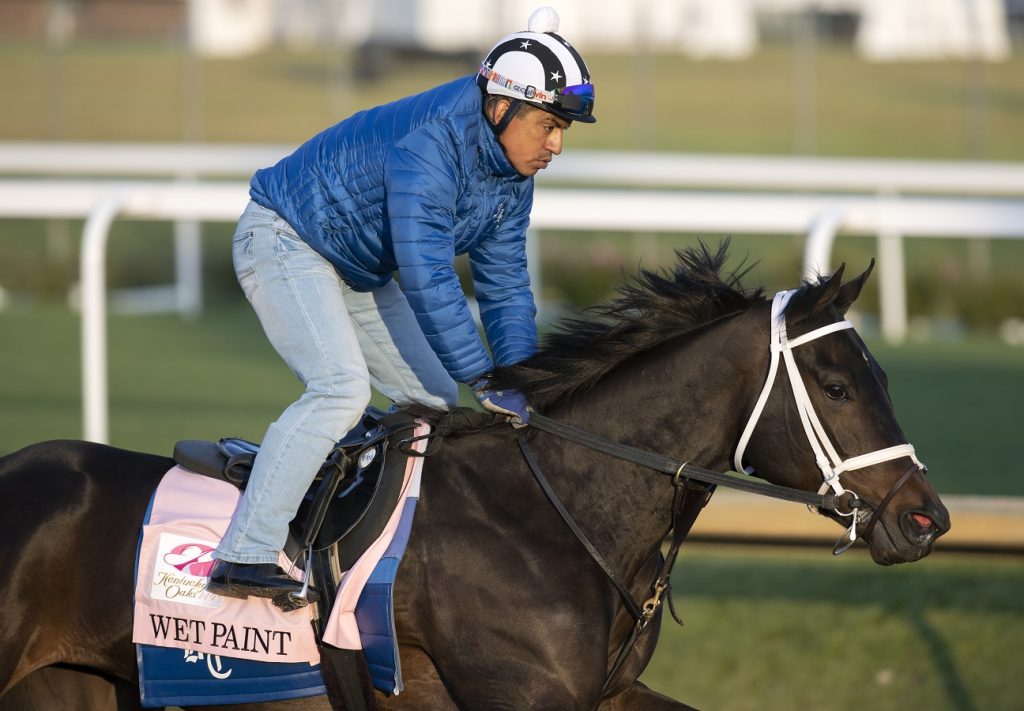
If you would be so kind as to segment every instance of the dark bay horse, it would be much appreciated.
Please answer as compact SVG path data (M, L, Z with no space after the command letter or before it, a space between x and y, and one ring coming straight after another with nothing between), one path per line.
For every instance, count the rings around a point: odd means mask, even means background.
M685 705L653 692L637 681L657 642L658 619L648 626L602 695L605 675L634 624L614 589L550 505L527 468L512 428L505 425L449 435L426 463L414 529L397 581L395 608L406 690L379 703L387 709L685 709ZM720 471L730 469L753 411L761 412L740 457L765 480L811 492L823 487L822 465L811 446L784 367L766 388L771 362L771 302L758 291L744 291L736 273L722 275L725 248L686 251L674 273L644 273L609 304L564 325L531 360L495 375L495 384L521 388L540 413L609 439ZM47 708L47 699L62 698L67 708L134 708L138 704L131 613L134 545L147 500L171 460L90 443L62 441L33 445L0 460L0 565L0 709ZM791 353L820 428L846 466L840 480L881 513L867 538L872 559L883 565L919 560L949 526L948 513L911 454L891 407L884 374L843 315L860 292L868 273L843 284L842 271L793 292L782 317L791 339L813 335ZM649 597L672 502L671 478L528 427L524 436L564 505L638 600ZM233 708L328 709L324 698ZM865 464L862 455L881 451L892 457Z

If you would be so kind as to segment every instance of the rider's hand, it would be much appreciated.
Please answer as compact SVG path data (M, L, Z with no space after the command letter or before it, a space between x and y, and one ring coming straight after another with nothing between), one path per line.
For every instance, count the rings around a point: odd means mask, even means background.
M486 376L482 376L468 383L481 405L487 410L495 413L508 415L512 424L518 427L525 426L528 422L530 413L527 400L519 391L514 389L496 390L490 389L489 382Z

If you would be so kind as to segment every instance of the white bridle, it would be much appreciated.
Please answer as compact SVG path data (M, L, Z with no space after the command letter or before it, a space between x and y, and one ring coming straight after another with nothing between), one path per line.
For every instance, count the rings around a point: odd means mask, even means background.
M854 328L849 320L839 321L811 331L793 340L787 339L785 309L795 290L775 293L772 305L771 350L770 366L764 386L739 441L734 457L734 464L737 471L753 474L754 469L743 465L743 454L762 413L777 375L780 355L785 362L791 388L805 433L823 477L823 482L818 493L823 495L830 487L837 497L847 492L839 481L841 473L904 457L908 457L923 470L924 466L916 457L912 444L901 444L846 459L841 458L827 435L812 405L792 352L794 348L834 332ZM847 548L856 538L857 510L842 515L852 517Z

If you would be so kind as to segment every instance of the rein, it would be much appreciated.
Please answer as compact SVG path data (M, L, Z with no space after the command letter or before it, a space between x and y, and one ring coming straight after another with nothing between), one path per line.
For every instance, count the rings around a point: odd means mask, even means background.
M839 500L846 494L826 493L817 494L796 488L783 486L732 474L713 471L652 452L616 442L568 424L551 419L538 413L531 413L528 426L576 443L588 448L673 477L683 477L707 484L717 485L832 511L846 515L863 505L863 501L850 492L852 499L842 504Z

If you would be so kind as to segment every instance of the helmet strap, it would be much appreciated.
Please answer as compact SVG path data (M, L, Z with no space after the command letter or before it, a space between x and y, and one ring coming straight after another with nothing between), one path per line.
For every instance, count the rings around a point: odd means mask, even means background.
M496 122L492 122L488 114L487 118L496 137L499 137L507 128L517 113L523 102L519 99L508 97L500 97L509 101L508 108L500 120Z

